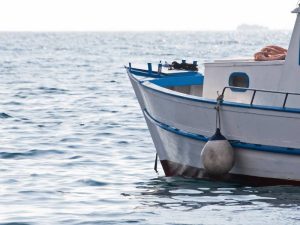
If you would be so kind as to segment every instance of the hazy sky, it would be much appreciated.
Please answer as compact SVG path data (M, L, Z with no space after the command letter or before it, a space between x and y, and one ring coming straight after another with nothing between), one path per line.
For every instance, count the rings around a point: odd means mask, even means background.
M135 30L139 31L152 30L233 30L240 24L244 23L249 24L257 24L268 27L272 29L292 29L296 15L289 12L296 7L297 0L0 0L0 31L94 31L102 31Z

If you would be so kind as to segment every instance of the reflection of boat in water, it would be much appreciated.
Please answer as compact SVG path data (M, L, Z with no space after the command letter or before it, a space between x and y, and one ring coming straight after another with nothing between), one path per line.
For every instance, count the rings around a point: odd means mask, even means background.
M196 71L161 70L161 63L157 72L152 70L152 65L148 64L147 70L132 67L131 64L126 68L133 87L143 112L160 160L166 176L209 177L217 177L218 179L270 183L293 183L300 184L300 81L300 6L293 11L298 15L288 50L286 60L265 61L243 60L219 60L205 64L205 76ZM233 166L229 172L215 175L208 170L201 154L202 149L206 145L216 128L216 108L219 109L220 122L218 126L222 127L222 133L229 141L234 150ZM215 165L222 164L222 151L218 150L220 154L213 153L210 158ZM218 98L217 91L220 95Z

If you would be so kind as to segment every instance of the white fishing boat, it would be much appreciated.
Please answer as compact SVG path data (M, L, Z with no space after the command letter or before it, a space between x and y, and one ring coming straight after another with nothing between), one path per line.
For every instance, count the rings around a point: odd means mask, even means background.
M180 176L238 181L238 182L258 184L300 184L300 6L293 11L297 17L285 60L258 61L254 60L218 60L204 64L205 69L203 74L197 71L181 70L167 70L159 63L157 71L152 69L152 64L148 64L148 69L135 68L129 64L126 69L145 118L155 146L161 164L166 176ZM228 141L229 147L220 135L215 138L210 138L216 133L216 127ZM188 65L191 69L195 69L196 62L190 65L183 61L182 66Z

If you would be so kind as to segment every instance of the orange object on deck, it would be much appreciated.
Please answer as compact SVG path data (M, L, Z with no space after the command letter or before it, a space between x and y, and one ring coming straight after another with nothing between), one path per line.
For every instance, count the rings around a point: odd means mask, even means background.
M269 45L271 46L267 46L262 49L261 50L261 51L254 54L254 57L255 61L265 61L280 60L284 60L286 57L287 53L287 49L285 49L281 47L273 45Z

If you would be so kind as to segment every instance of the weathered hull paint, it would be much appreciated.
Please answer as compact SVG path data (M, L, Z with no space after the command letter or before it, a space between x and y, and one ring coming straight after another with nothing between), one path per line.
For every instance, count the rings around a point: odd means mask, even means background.
M300 181L289 180L269 178L252 176L232 174L228 174L224 176L220 177L212 177L206 174L203 169L184 165L166 160L161 160L160 162L164 170L165 176L170 177L176 176L183 177L199 179L215 180L217 181L232 182L245 185L258 186L284 185L295 185L300 186Z

